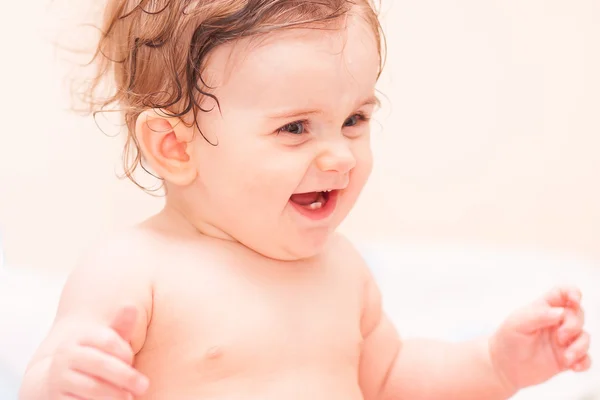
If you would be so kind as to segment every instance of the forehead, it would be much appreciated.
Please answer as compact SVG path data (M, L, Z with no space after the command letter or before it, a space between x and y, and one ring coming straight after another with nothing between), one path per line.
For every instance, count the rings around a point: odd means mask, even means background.
M375 32L363 19L357 16L349 16L343 28L333 29L294 29L277 31L258 39L246 39L217 48L208 61L205 72L221 103L230 103L247 108L270 107L281 104L289 104L292 100L309 103L316 101L356 101L356 97L369 96L373 92L379 71L380 63Z

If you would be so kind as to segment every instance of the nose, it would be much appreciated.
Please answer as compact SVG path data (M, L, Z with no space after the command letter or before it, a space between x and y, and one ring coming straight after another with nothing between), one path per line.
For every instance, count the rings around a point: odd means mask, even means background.
M335 143L331 143L322 151L317 160L317 165L320 170L324 172L328 172L330 171L345 174L352 170L356 165L356 159L347 143L339 142Z

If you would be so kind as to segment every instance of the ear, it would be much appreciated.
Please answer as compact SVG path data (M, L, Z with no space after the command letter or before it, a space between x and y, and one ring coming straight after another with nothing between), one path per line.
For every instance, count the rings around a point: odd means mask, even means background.
M197 171L191 159L191 150L189 145L193 139L193 128L186 125L181 118L171 117L163 111L158 109L150 109L141 113L136 120L135 132L136 138L145 161L151 168L155 172L167 182L180 186L186 186L192 183L197 177Z

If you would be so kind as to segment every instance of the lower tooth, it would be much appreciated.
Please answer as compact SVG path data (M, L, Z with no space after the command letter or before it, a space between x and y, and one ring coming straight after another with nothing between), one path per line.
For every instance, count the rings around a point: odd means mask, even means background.
M322 207L322 203L320 202L315 202L311 204L310 203L309 207L311 210L315 210L320 208Z

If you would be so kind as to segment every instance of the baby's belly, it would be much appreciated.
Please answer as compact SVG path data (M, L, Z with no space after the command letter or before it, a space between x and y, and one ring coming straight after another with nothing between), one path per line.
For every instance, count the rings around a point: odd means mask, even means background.
M299 400L364 400L355 377L328 373L324 371L286 372L282 372L261 377L256 374L241 375L216 381L208 381L199 376L183 372L180 376L160 377L150 375L151 379L151 387L148 393L139 399L166 400Z

